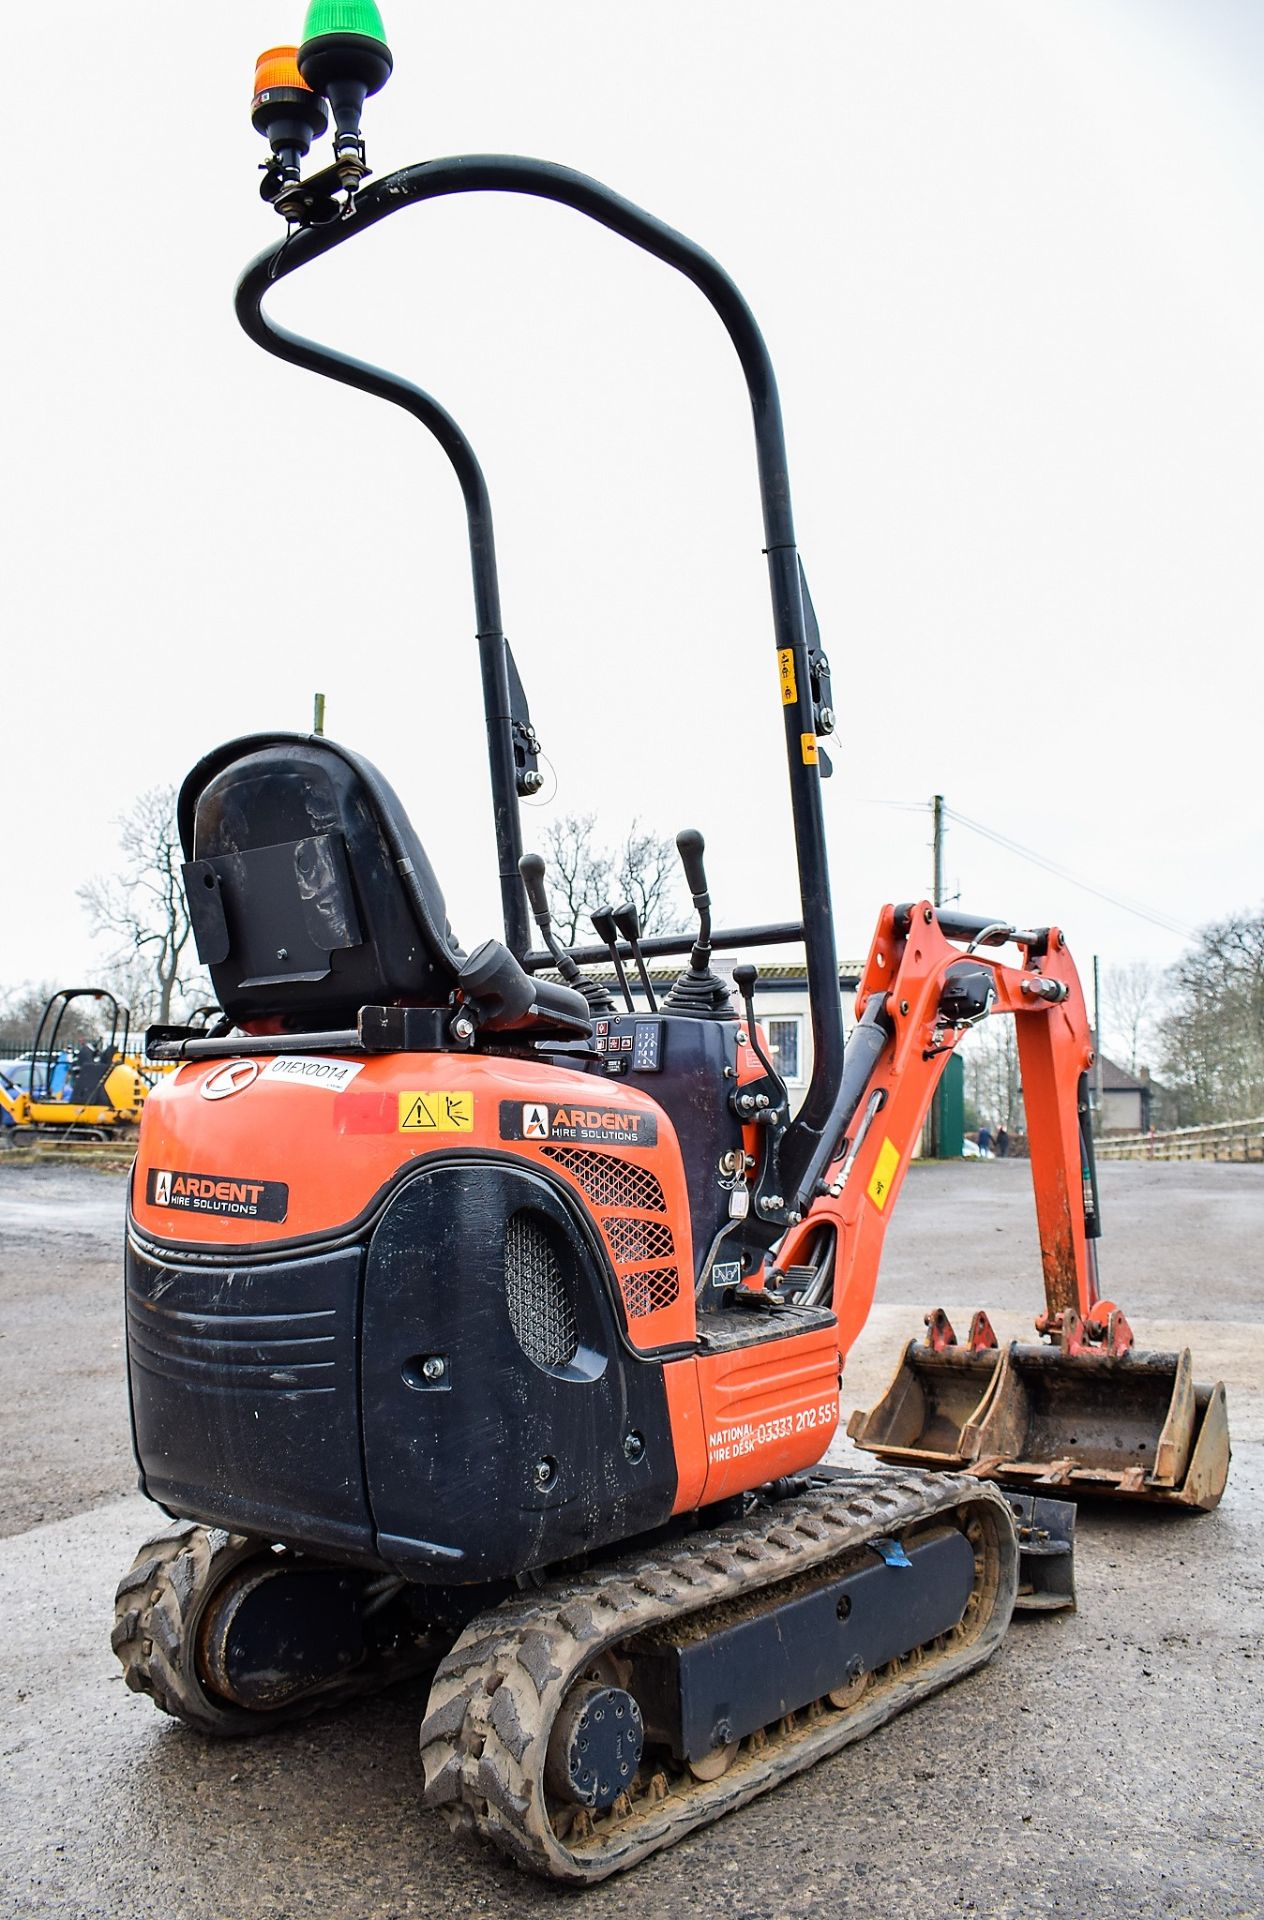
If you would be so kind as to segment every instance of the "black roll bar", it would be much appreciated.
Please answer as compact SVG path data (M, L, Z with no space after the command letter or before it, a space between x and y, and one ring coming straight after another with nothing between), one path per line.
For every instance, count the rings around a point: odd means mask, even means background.
M115 995L105 988L75 987L56 990L44 1006L32 1049L30 1098L34 1101L38 1065L43 1062L45 1069L45 1099L52 1100L52 1074L63 1024L73 1002L81 997L108 1003L111 1023L109 1040L104 1050L111 1055L126 1055L130 1039L130 1010L120 1005ZM120 1045L120 1019L122 1023L122 1037Z
M337 219L293 231L249 265L237 288L236 313L248 336L274 355L402 406L435 433L453 465L465 496L486 708L506 939L516 954L529 950L526 906L516 870L521 841L508 714L508 690L489 498L473 449L449 414L422 390L383 371L283 329L262 314L262 303L271 285L403 207L463 192L522 193L571 207L682 273L704 294L725 326L743 368L752 410L776 649L792 655L794 695L783 713L814 1043L813 1074L805 1101L781 1148L789 1193L815 1160L830 1123L842 1072L843 1032L819 776L815 750L816 724L780 402L770 356L753 315L735 284L715 259L692 241L591 178L566 167L517 156L473 155L423 162L387 176L365 189Z

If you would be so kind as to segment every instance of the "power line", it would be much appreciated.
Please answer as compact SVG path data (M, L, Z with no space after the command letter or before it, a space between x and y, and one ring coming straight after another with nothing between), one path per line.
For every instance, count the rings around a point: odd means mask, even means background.
M1161 929L1188 938L1196 937L1196 930L1154 909L1120 897L1084 881L1059 864L989 827L964 815L949 807L944 807L947 817L987 840L1054 875L1065 882Z

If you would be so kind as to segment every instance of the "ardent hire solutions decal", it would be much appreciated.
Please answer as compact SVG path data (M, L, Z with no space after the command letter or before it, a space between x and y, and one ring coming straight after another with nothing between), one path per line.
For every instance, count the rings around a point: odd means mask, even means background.
M284 1222L288 1209L288 1185L284 1182L183 1171L150 1169L147 1180L147 1201L152 1206L219 1215L228 1215L274 1222Z
M598 1146L654 1146L657 1142L656 1115L595 1106L538 1102L502 1101L500 1105L500 1137L509 1140L549 1140Z

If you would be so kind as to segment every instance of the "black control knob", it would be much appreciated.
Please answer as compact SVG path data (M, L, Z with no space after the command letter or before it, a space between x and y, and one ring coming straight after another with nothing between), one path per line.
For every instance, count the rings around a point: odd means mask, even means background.
M640 934L639 916L633 903L624 903L619 906L609 910L611 918L620 935L631 945L635 946L639 942Z
M518 866L530 907L539 927L542 938L564 982L582 994L594 1013L609 1013L614 1004L608 990L599 982L582 973L574 957L553 932L545 879L545 862L538 853L528 852L520 856Z
M676 844L699 923L697 936L691 951L689 968L681 972L666 1002L667 1010L696 1017L719 1019L731 1016L728 986L711 969L711 902L704 865L705 842L702 833L695 828L683 828L676 834Z
M618 948L618 932L613 911L607 906L591 913L591 923L598 936L608 948L613 966L627 1009L632 1012L634 1005L633 996Z
M545 862L539 854L528 852L520 857L518 864L532 913L543 928L551 919L545 883Z
M629 944L642 986L651 1012L657 1012L657 1003L646 964L640 946L640 929L639 916L635 907L630 901L612 909L612 917L617 930Z
M757 967L747 962L733 968L733 979L743 1003L753 1001L754 988L759 976Z
M704 864L705 841L701 832L694 828L686 828L677 833L676 842L688 886L696 908L709 907L711 903L708 890Z

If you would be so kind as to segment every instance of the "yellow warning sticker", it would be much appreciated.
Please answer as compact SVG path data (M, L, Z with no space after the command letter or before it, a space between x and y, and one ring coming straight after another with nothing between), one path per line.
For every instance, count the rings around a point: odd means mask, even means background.
M881 1212L885 1207L900 1160L899 1150L889 1138L885 1138L877 1157L874 1170L866 1190L869 1197Z
M801 738L801 746L802 760L805 765L813 765L818 764L819 754L815 735L811 733L802 733Z
M794 705L797 701L797 685L793 649L778 649L779 673L783 705Z
M474 1096L472 1092L417 1091L400 1093L398 1130L425 1132L472 1132L474 1123Z

